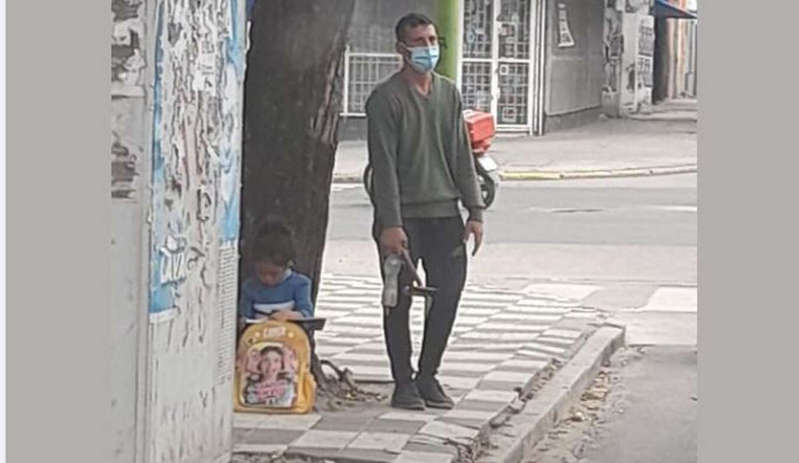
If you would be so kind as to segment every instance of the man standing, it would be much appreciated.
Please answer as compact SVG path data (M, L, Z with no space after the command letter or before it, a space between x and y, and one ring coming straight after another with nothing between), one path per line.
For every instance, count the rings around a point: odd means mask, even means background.
M483 235L482 214L484 207L476 177L471 149L464 122L461 97L453 82L433 72L439 56L438 39L434 23L422 14L409 14L399 20L395 30L397 42L396 49L403 57L402 69L378 85L367 100L369 162L373 169L374 236L382 263L389 254L399 254L407 249L415 265L420 259L427 275L427 286L438 288L425 319L424 334L417 375L413 377L409 323L410 297L402 293L401 288L411 284L411 273L404 267L397 278L400 288L397 306L385 311L383 326L395 386L390 405L399 408L420 410L426 407L452 408L454 402L445 393L436 376L453 324L466 277L467 258L466 241L474 234L473 256L480 247ZM457 200L467 208L470 214L464 226Z

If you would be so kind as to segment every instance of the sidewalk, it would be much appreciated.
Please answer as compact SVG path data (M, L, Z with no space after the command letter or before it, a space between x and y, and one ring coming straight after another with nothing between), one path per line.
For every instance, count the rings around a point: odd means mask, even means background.
M534 404L532 408L564 406L568 401L568 394L579 394L579 388L564 386L557 375L578 367L581 378L587 377L585 362L572 359L581 355L591 357L589 361L596 365L611 346L609 338L598 343L595 333L614 329L613 342L619 343L622 330L601 327L607 314L584 306L581 301L600 288L591 285L533 284L521 291L509 291L486 285L467 285L439 377L442 384L457 403L453 410L402 411L390 408L387 401L357 403L335 411L322 409L306 415L273 415L237 414L234 420L234 461L263 461L292 463L301 461L324 462L464 463L476 461L475 454L485 447L510 416L531 405L540 395L545 404ZM351 370L363 389L388 395L391 391L390 370L382 337L379 278L329 274L319 291L319 315L329 319L328 326L317 334L317 349L320 356ZM423 310L420 303L412 307L412 336L415 354L420 351ZM542 426L557 412L541 414ZM554 396L543 390L550 382L556 390Z
M539 180L569 178L622 176L695 172L697 167L697 100L677 100L655 105L650 114L641 114L619 119L603 119L584 127L548 134L542 137L500 135L495 139L489 152L499 164L502 178L509 180ZM334 171L334 182L359 182L368 157L365 141L346 141L339 144Z

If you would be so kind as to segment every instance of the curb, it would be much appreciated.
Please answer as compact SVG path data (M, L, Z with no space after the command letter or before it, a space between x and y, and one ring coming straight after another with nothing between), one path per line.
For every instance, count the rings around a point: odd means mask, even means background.
M698 169L696 164L688 165L663 166L598 170L547 171L543 170L515 171L500 171L499 176L502 181L533 181L579 179L614 178L665 175L692 173L696 173ZM332 184L353 184L362 182L361 176L354 174L334 174Z
M623 327L604 325L587 340L578 353L559 370L526 405L518 414L512 416L503 429L494 432L490 437L493 448L478 459L478 463L521 463L534 447L558 422L573 404L578 401L588 384L593 380L603 363L609 359L615 351L624 345L625 331Z
M499 173L502 180L558 180L573 179L606 178L633 177L677 174L690 173L696 173L698 169L696 164L688 165L662 166L598 170L551 171L536 170L524 171L508 171Z

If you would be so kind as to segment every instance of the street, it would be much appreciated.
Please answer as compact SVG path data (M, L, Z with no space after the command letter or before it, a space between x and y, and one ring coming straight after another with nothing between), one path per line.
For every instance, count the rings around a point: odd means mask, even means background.
M530 462L690 462L696 459L696 374L697 195L695 174L664 176L585 180L506 182L501 187L498 200L486 214L487 243L470 264L469 283L521 291L534 285L551 288L551 296L577 298L582 306L599 309L608 315L610 321L625 325L628 348L619 352L604 373L614 379L601 406L603 412L577 427L567 418L538 446ZM377 275L375 248L369 235L372 208L360 184L334 184L324 268L327 275ZM658 431L654 433L650 425L652 418L658 419Z
M640 301L642 287L666 285L696 285L697 206L696 174L670 176L528 182L506 182L501 185L497 201L485 214L486 241L477 256L470 261L469 282L494 284L512 289L521 289L533 281L594 282L609 287L605 294L594 294L592 302L610 307L629 307ZM339 274L374 275L378 271L375 247L370 236L372 209L363 188L356 184L334 184L323 272ZM628 290L619 292L620 285Z

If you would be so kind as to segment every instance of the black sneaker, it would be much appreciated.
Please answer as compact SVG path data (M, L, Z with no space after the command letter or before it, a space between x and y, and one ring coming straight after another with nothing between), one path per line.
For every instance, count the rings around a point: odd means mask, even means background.
M433 408L446 409L452 409L454 406L454 401L444 392L443 388L435 377L431 378L425 378L417 377L415 381L416 386L426 406Z
M420 396L417 388L413 382L396 384L391 400L391 407L412 410L425 410L425 403Z

